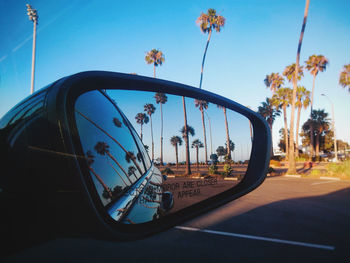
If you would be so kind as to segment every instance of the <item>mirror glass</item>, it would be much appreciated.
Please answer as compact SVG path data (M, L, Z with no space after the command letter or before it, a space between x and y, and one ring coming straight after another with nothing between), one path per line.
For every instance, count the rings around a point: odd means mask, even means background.
M113 90L102 91L94 90L82 94L75 103L75 114L76 124L89 173L95 187L95 192L108 213L114 220L127 224L139 224L158 219L207 199L238 185L245 175L251 154L253 131L249 120L240 114L210 102L176 95L143 91Z

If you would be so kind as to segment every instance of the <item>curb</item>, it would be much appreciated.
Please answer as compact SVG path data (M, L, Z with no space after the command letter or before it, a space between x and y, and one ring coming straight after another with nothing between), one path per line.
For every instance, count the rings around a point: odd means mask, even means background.
M237 181L238 179L239 178L235 178L229 177L230 178L225 177L224 180L232 180Z
M342 179L335 177L320 177L320 179L325 180L330 180L339 181Z
M301 175L284 175L284 177L290 177L297 178L301 178Z

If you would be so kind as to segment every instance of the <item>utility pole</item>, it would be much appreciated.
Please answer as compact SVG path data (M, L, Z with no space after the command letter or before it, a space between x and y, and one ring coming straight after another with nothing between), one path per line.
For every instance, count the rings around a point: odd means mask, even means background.
M37 10L32 8L32 6L28 4L26 4L27 8L27 13L29 17L29 20L33 21L34 26L33 31L33 42L32 57L32 61L31 80L31 94L33 94L34 90L34 81L35 63L35 59L36 41L36 26L38 23L38 19Z
M326 95L324 94L320 94L323 96L327 98L331 104L332 110L332 126L334 137L334 149L335 157L335 161L338 162L337 151L337 142L336 135L335 124L334 109L334 105L330 98Z

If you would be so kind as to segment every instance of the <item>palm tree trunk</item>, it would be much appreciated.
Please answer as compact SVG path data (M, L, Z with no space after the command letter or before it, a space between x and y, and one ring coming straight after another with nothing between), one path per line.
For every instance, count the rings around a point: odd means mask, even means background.
M153 133L152 118L150 114L151 131L151 135L152 143L152 162L154 159L154 146Z
M163 116L162 107L162 103L160 103L161 120L161 142L160 140L161 145L160 150L161 148L161 165L163 165Z
M205 154L205 164L209 163L208 162L207 155L207 148L206 133L205 123L204 116L204 109L202 109L201 112L202 121L203 131L204 140Z
M308 16L309 0L306 0L303 23L299 41L298 45L296 62L295 71L295 76L293 82L293 93L292 97L291 114L290 127L289 158L288 170L287 173L289 174L293 174L297 173L296 168L294 150L294 122L295 108L296 100L297 84L297 80L299 68L300 55L303 37L306 25L307 17Z
M139 125L141 126L140 131L140 135L142 143L143 141L143 132L142 128L143 124Z
M320 137L320 133L321 132L317 131L316 140L316 157L320 156L319 155L319 151Z
M128 185L120 174L117 170L118 169L114 169L116 168L108 161L109 166L114 170L123 182L125 185L125 186L129 186ZM132 184L131 180L126 176L130 183L131 184Z
M196 160L197 164L196 162L197 166L197 171L199 171L199 154L198 147L196 147Z
M274 156L273 145L273 140L272 131L273 133L272 126L272 121L268 122L270 128L271 138L271 157Z
M227 117L226 111L226 107L223 107L224 115L225 119L226 135L227 139L226 137L227 141L227 154L229 159L231 159L230 141L229 132Z
M314 131L312 126L311 124L310 131L310 158L311 160L314 155L314 137ZM311 101L310 105L311 105L310 115L310 119L312 119L311 114L312 116L313 104L314 91L315 85L315 81L316 75L313 75L313 84L311 97Z
M284 134L285 138L286 154L286 160L288 160L289 156L288 149L289 149L288 145L289 147L288 140L288 129L287 118L286 105L283 105L284 122Z
M202 62L201 73L200 80L199 89L201 89L202 83L203 74L205 59L206 55L210 40L212 32L213 31L209 30L209 33L205 49Z
M184 137L186 150L186 174L189 175L191 174L190 161L189 144L188 136L187 125L187 117L186 110L185 99L186 98L182 97L183 105L184 117L185 133Z
M154 63L154 78L156 78L156 68Z
M176 167L178 171L178 144L176 144L175 147L176 161Z
M123 168L120 164L114 157L114 155L113 157L109 151L106 151L107 154L117 165L124 173L128 178L128 174Z
M111 198L112 196L112 194L110 190L107 186L103 181L101 177L95 172L93 168L88 165L89 170L90 170L102 186L107 192L108 193Z
M296 150L295 152L297 158L299 155L299 144L298 140L299 136L299 131L300 119L300 115L302 106L301 105L299 106L298 107L297 119L296 130Z

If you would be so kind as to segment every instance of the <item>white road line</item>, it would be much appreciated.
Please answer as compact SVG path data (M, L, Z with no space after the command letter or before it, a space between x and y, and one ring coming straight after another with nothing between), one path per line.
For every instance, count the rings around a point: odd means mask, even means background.
M335 250L334 246L323 245L310 243L301 242L271 238L257 236L240 234L227 232L218 231L202 229L189 227L179 226L174 227L177 229L191 231L198 232L202 232L206 233L213 234L228 236L244 238L249 239L259 240L278 243L293 245L308 247L329 250Z
M312 185L316 185L330 183L334 183L338 181L326 181L324 182L319 182L310 184Z

